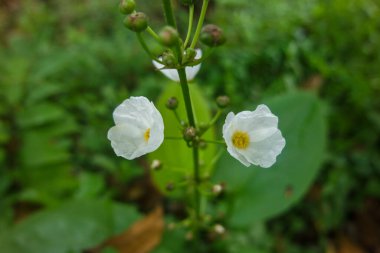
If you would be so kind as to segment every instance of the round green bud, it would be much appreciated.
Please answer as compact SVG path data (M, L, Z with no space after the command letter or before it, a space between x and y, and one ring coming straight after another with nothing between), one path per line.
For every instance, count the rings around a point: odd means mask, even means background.
M166 26L160 31L159 35L161 42L164 46L171 47L178 43L179 35L177 30L170 26Z
M219 96L216 98L216 102L218 106L218 107L222 109L227 107L228 105L229 107L230 102L230 98L227 96Z
M208 24L202 28L200 37L200 41L206 45L211 47L215 47L220 46L226 42L226 39L222 30L217 26L212 24Z
M119 5L119 9L122 14L131 14L135 9L136 5L134 0L122 0Z
M129 29L136 32L141 32L145 30L148 26L148 20L147 15L141 12L137 12L129 15L124 19L124 25Z
M188 48L184 51L183 62L185 63L190 62L194 60L196 55L197 54L195 49L189 48Z
M172 97L168 99L166 103L166 107L171 110L173 110L177 109L178 105L178 101L176 97Z
M188 141L192 141L197 135L196 129L193 127L187 127L184 131L183 135L185 140Z
M164 52L162 56L162 61L165 66L169 68L171 68L175 67L176 63L177 63L177 59L176 58L172 52L168 51L169 52Z

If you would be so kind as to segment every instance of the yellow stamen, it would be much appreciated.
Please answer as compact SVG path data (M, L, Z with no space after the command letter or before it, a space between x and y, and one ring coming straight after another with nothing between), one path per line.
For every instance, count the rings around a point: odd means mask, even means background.
M149 142L148 141L150 137L150 128L148 128L144 134L144 138L145 142Z
M247 149L247 148L249 145L250 139L248 133L241 131L235 131L231 139L234 146L239 149Z

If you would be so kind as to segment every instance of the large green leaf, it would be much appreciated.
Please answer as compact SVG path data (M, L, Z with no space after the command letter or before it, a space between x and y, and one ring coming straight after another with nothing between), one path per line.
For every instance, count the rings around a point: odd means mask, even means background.
M286 210L300 199L313 181L323 161L327 136L326 121L322 103L313 95L301 92L297 92L276 97L266 102L274 114L279 117L279 126L286 140L286 145L276 164L267 170L253 166L247 168L226 153L219 162L214 180L226 182L231 205L229 216L230 225L241 227L270 218Z
M164 142L158 150L149 156L150 160L157 159L163 162L164 168L161 170L153 173L153 177L156 184L163 190L168 183L175 183L187 176L192 174L193 168L192 151L183 140L165 140ZM167 109L165 105L167 100L171 97L177 97L179 101L178 113L183 120L187 119L180 85L175 83L168 83L157 103L157 107L163 117L165 128L165 137L182 137L182 134L180 126L175 117L173 112ZM209 107L201 92L195 83L189 84L193 108L195 113L196 123L206 123L210 122L211 118ZM211 163L216 152L215 146L209 145L206 149L200 151L200 156L201 172L203 176L209 175L213 167ZM204 135L204 139L214 140L214 132L211 130Z
M57 253L78 252L96 246L112 235L119 234L139 218L139 215L135 209L131 207L106 201L84 200L67 203L56 209L43 211L31 216L15 226L8 231L0 234L0 246L1 252L12 253Z

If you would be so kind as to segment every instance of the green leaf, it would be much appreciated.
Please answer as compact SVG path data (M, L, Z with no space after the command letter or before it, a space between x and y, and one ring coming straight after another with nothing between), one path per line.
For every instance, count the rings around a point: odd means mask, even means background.
M79 187L75 195L75 199L80 199L93 198L97 196L103 191L105 187L105 183L102 175L93 173L86 172L82 172L79 176Z
M192 174L193 168L192 151L183 140L165 140L159 149L155 152L149 155L150 160L157 159L163 163L164 168L161 170L153 173L154 182L158 185L160 189L164 191L165 187L168 183L175 183L179 181L184 177ZM163 117L165 128L165 137L182 137L181 127L175 117L173 112L166 108L166 101L171 97L176 97L180 101L177 111L181 118L181 119L186 120L187 118L180 85L176 83L171 83L166 86L165 90L159 99L156 106L161 113ZM201 92L195 83L190 83L190 89L191 97L197 124L210 122L211 118L209 107ZM209 176L213 168L212 160L216 154L216 147L210 144L206 149L200 151L200 159L202 176ZM204 136L205 139L214 140L214 133L212 128Z
M108 238L123 231L139 218L139 215L135 209L131 207L106 201L86 201L82 200L66 203L56 209L42 211L31 216L17 224L6 233L0 234L0 247L2 252L13 253L55 253L78 252L98 245Z
M70 157L69 148L70 148L70 144L68 140L62 137L58 138L55 138L47 134L42 130L31 131L25 132L23 136L23 145L20 152L22 161L23 167L38 167L53 164L68 162Z
M61 108L53 104L49 103L43 103L35 106L27 107L18 115L18 119L20 126L26 128L36 126L49 123L60 120L64 122L66 115L65 111Z
M218 182L223 181L227 183L228 195L232 204L229 221L232 226L243 227L270 218L283 212L300 200L312 183L324 159L327 135L326 120L323 105L316 97L307 93L297 92L276 97L266 102L274 114L279 117L279 127L286 140L286 145L276 164L268 169L264 169L252 166L247 168L241 164L227 153L223 156L218 165L214 180Z

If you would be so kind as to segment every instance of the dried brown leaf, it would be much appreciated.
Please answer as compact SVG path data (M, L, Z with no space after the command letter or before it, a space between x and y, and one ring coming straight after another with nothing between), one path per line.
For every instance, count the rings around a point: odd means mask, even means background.
M163 232L164 227L163 212L162 207L157 207L157 208L141 220L136 222L132 227L122 234L118 236L112 238L107 241L105 246L115 248L118 252L123 253L149 253L158 245L161 240Z

